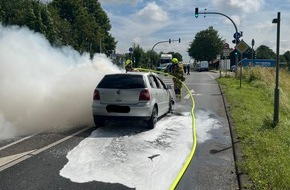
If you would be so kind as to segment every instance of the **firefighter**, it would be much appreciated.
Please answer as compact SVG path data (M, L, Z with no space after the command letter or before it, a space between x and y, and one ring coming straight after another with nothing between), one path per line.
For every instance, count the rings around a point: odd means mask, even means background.
M132 65L132 61L129 59L127 59L125 63L125 67L126 73L129 72L135 71L134 70L134 69Z
M170 70L171 75L175 76L174 77L173 80L175 93L176 95L176 99L180 101L181 99L181 93L182 83L179 81L184 81L185 79L183 75L184 75L183 65L179 63L178 59L177 58L173 58L172 60L172 64Z

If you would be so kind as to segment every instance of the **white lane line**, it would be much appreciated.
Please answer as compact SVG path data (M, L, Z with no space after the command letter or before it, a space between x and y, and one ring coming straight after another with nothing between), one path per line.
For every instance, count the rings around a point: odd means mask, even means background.
M40 149L26 152L25 153L21 153L21 157L17 156L18 154L16 155L14 155L8 156L12 159L8 160L6 156L5 161L7 163L2 166L0 166L0 172L25 160L42 152L65 141L85 131L89 129L91 127L88 127L83 129L79 131L78 131L73 134L59 140Z
M194 96L199 96L203 94L194 93L196 92L192 89L191 91L190 89L190 93ZM190 98L190 94L188 94L182 98L186 99L189 99Z
M31 135L18 140L12 143L6 145L2 147L0 147L0 151L14 145L28 139L38 134L41 134L39 133L41 132L37 133Z
M31 150L29 151L17 154L4 157L0 158L0 167L7 164L11 162L11 160L16 160L22 157L31 153L32 152L36 150Z

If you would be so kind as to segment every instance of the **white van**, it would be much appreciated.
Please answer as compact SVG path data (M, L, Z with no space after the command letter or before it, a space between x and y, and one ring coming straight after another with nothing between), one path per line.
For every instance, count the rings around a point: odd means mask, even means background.
M201 61L197 62L197 65L196 70L200 72L201 71L208 71L209 69L209 65L208 61Z

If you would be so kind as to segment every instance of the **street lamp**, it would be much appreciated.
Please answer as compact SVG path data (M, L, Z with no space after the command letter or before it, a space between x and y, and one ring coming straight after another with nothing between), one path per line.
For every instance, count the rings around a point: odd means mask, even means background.
M278 124L279 120L279 53L280 35L280 12L277 13L277 18L273 19L272 22L273 23L277 24L277 34L276 57L276 78L274 94L274 112L273 123L275 127Z

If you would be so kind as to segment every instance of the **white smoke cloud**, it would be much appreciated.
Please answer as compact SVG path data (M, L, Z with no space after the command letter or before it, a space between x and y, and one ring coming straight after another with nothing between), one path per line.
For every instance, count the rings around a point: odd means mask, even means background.
M4 27L0 25L0 125L0 139L38 131L44 129L63 126L68 127L78 125L92 125L91 111L92 95L95 86L105 73L109 73L120 72L120 69L113 65L109 59L103 54L99 54L94 56L93 60L90 59L88 54L81 55L76 51L69 47L53 48L44 37L25 28L13 27Z

